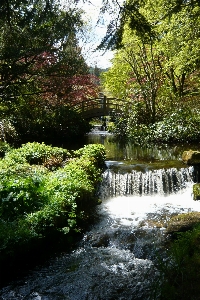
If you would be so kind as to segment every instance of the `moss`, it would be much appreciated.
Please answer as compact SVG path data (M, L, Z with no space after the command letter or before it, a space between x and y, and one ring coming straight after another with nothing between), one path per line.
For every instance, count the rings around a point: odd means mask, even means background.
M193 199L196 200L200 200L200 184L196 183L198 184L194 184L193 187Z
M184 151L182 155L182 158L183 162L184 162L189 165L199 165L200 163L200 152L198 151L188 150L190 151Z
M171 233L180 232L186 231L191 229L196 225L200 223L200 212L192 212L190 213L182 214L171 217L167 227L167 233Z

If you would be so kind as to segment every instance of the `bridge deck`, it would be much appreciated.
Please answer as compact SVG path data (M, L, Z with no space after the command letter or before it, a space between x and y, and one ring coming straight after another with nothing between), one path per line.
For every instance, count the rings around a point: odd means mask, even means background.
M94 117L103 116L109 115L114 112L116 113L120 113L122 110L122 101L121 99L113 98L109 98L105 96L99 98L87 100L88 101L83 101L76 109L79 111L81 111L83 117L86 118L90 118Z

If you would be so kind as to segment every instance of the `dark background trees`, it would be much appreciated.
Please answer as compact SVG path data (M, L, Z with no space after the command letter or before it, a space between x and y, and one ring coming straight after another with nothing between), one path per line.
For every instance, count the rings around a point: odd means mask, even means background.
M72 8L68 5L64 8L56 1L42 0L36 1L22 0L24 1L3 0L0 5L0 24L1 28L0 39L0 116L1 120L7 119L16 129L19 141L45 139L50 140L53 136L59 139L64 139L69 138L74 134L75 136L88 130L88 123L83 120L71 107L75 104L87 98L96 96L98 88L94 79L89 73L89 69L83 57L76 37L76 33L81 30L83 23L81 16L82 12L76 8Z

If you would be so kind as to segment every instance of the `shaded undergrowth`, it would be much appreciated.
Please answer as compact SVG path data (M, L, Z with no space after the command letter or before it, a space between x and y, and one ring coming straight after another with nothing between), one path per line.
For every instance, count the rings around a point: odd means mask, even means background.
M160 300L190 300L196 300L200 299L200 256L200 226L198 222L194 227L185 232L178 232L174 233L169 240L167 254L167 258L158 261L158 268L161 275L159 285Z

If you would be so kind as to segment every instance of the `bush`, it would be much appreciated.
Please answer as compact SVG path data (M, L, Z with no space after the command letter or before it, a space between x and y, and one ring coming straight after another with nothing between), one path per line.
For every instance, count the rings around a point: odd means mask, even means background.
M29 244L34 239L45 238L52 235L55 236L59 233L67 234L79 230L83 223L89 216L91 211L97 203L96 194L96 188L101 178L102 167L105 157L105 148L101 145L89 145L73 153L73 157L64 165L56 170L51 171L43 165L31 165L31 163L42 163L53 154L53 155L64 158L69 157L68 151L60 148L56 148L36 143L28 143L20 148L9 151L1 161L0 166L0 226L1 258L8 253L14 254L15 248L21 245Z
M198 112L193 113L192 111L180 109L171 114L169 117L155 124L152 128L154 131L154 139L158 141L165 142L187 142L198 141L200 137L200 119L199 114L196 113Z
M41 167L31 167L27 165L17 165L4 169L0 169L0 183L1 181L0 190L0 215L3 220L8 221L12 221L19 217L21 217L38 209L44 204L46 197L45 192L42 188L47 171Z
M103 167L105 162L106 156L105 148L103 145L99 144L92 144L85 146L78 150L74 151L73 155L77 157L81 157L81 155L84 160L84 158L89 159L93 159L94 161L95 166Z
M191 110L187 108L188 109L178 109L169 115L162 120L152 124L141 123L134 115L126 117L122 116L117 119L113 133L114 133L116 137L125 140L132 141L136 144L140 144L156 142L164 143L181 142L194 142L199 141L200 137L200 115L198 111Z
M80 164L76 164L76 162L72 162L64 167L63 169L58 170L47 177L43 187L45 191L48 202L42 209L36 212L29 215L26 219L28 223L32 230L34 230L36 234L49 234L49 232L57 230L67 233L72 229L76 229L77 222L77 218L80 218L80 212L82 216L85 208L87 210L87 202L90 201L91 205L97 204L94 200L94 187L91 182L88 178L87 171L82 168Z
M28 143L17 149L14 149L6 154L5 159L11 163L15 164L16 163L23 163L27 162L31 165L36 164L44 164L48 160L53 158L55 159L59 159L63 161L71 157L71 154L65 149L57 147L53 147L46 145L43 143L32 142L34 143Z
M82 115L69 106L63 105L48 105L48 109L45 105L41 105L42 101L41 101L34 107L30 106L28 110L23 108L27 108L27 101L20 104L20 110L18 106L18 113L13 119L13 123L16 129L20 143L32 142L35 141L39 142L52 143L56 145L73 139L77 137L82 137L92 129L88 121L82 118Z

